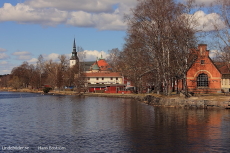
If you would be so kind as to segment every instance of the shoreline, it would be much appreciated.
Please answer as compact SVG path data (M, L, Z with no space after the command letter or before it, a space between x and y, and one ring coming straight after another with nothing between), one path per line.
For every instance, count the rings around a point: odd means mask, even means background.
M21 89L19 90L4 90L0 89L0 92L23 92L34 93L38 93L46 95L71 95L89 97L102 97L123 98L129 98L137 100L146 104L149 105L157 107L165 107L186 108L207 109L211 108L224 109L230 109L230 96L221 94L219 94L199 95L187 98L184 97L179 95L180 94L170 96L166 96L154 94L129 94L109 93L78 93L71 91L51 91L48 93L43 94L43 91L37 91Z

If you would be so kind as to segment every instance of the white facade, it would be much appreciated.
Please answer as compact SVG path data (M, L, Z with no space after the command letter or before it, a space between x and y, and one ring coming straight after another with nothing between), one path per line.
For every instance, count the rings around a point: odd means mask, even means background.
M99 77L92 76L94 77L88 77L86 78L86 82L89 84L123 84L123 80L122 77L103 77L97 76Z
M76 65L76 60L70 60L70 67L74 67L72 66Z

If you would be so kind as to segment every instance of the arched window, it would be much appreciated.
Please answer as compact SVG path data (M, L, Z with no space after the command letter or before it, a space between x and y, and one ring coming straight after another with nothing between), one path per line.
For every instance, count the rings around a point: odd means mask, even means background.
M202 73L203 74L199 74L197 78L197 87L208 87L208 76L206 74Z

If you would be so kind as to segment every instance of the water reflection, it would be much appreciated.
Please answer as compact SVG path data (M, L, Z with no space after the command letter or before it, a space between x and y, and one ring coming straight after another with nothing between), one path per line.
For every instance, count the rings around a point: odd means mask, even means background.
M128 99L107 98L99 97L86 97L86 98L71 96L32 96L29 98L5 98L0 100L0 115L1 119L0 126L0 142L2 146L7 146L11 145L18 146L26 146L30 147L30 152L46 152L50 150L38 150L38 146L61 146L66 148L63 152L224 152L230 149L229 144L230 140L229 136L230 128L230 115L229 110L191 110L168 108L152 107L136 101Z

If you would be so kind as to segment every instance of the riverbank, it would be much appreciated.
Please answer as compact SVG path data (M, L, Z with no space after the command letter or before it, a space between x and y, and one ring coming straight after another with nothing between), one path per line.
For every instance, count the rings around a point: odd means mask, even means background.
M51 91L47 94L54 95L75 95L89 97L103 97L124 98L131 98L146 103L146 104L158 107L167 107L188 108L193 108L204 109L213 108L226 109L230 109L230 96L222 94L202 94L194 96L189 98L185 98L185 97L178 94L174 94L170 96L159 95L155 94L120 94L116 93L112 94L104 93L78 93L71 91ZM23 92L38 93L45 94L41 91L32 90L26 89L21 89L17 90L0 90L0 91L19 92Z
M166 96L154 94L122 94L99 94L92 93L88 94L83 94L86 96L108 97L130 98L132 98L150 105L157 107L168 107L183 108L187 108L206 109L213 109L211 108L220 109L230 109L230 96L228 96L221 94L213 94L199 95L188 98L182 97L179 95Z

